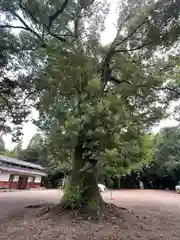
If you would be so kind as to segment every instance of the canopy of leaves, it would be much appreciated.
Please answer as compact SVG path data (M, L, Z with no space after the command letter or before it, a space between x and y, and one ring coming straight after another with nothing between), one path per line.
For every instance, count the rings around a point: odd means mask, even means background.
M0 28L0 34L1 38L0 47L0 134L14 131L13 132L15 138L19 137L21 133L21 124L24 120L29 112L29 110L26 103L25 92L24 93L21 85L19 81L20 77L20 73L18 73L20 67L18 62L21 57L18 47L17 37L13 35L10 31Z
M179 63L174 50L179 40L180 27L179 22L180 2L167 0L151 1L147 0L141 1L120 1L119 16L117 23L117 34L114 40L107 46L101 46L100 37L108 11L108 6L100 1L87 1L87 3L80 1L25 1L21 0L11 1L2 0L0 6L5 18L0 27L4 29L21 29L20 33L12 35L17 37L18 44L18 51L26 52L26 56L22 55L20 67L26 67L27 73L20 77L21 83L31 99L40 113L40 118L37 124L46 133L52 156L56 159L70 161L77 149L77 146L81 146L81 157L87 161L85 168L92 164L98 163L109 175L122 175L131 170L142 158L142 139L151 126L165 116L167 108L171 102L179 97L179 81L177 77L179 73ZM13 25L12 20L18 20L20 25Z

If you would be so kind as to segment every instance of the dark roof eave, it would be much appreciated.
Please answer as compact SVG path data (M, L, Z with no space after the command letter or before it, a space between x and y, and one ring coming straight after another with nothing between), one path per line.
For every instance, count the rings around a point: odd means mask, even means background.
M41 165L28 162L13 158L8 157L6 156L0 155L0 161L4 161L9 163L13 163L24 166L31 167L41 170L45 169L41 166Z
M26 170L15 168L0 166L0 170L14 173L19 174L29 175L38 176L47 176L47 174L42 172L36 171L32 171Z

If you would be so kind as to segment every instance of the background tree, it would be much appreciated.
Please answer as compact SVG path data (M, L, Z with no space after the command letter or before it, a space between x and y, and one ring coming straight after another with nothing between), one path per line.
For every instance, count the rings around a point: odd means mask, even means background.
M2 154L5 150L5 144L3 139L2 138L1 136L0 138L0 153Z
M142 176L143 177L145 181L150 180L152 181L153 185L153 187L158 188L168 188L173 189L180 179L179 176L180 168L179 153L179 143L180 131L179 126L176 127L164 128L156 135L155 140L153 147L153 154L152 163L148 166L149 167L144 169Z
M2 137L0 137L0 155L2 155L12 157L16 157L15 153L10 151L10 150L6 148L4 141Z
M61 203L64 207L75 208L94 209L97 215L102 211L104 205L97 186L97 179L98 165L110 161L120 173L128 171L141 160L141 143L140 139L153 123L164 117L170 101L179 98L179 84L177 76L179 72L178 62L171 50L177 44L179 36L179 13L180 5L179 1L160 0L155 2L149 1L128 1L124 3L120 2L119 15L117 23L117 34L114 40L106 47L102 47L100 43L100 36L104 26L104 21L107 14L107 6L97 1L90 1L87 6L81 1L45 1L32 1L1 1L1 8L8 17L0 27L4 29L18 28L22 30L18 36L23 52L25 47L30 46L33 51L29 50L21 63L21 67L25 65L28 70L28 77L21 78L32 94L32 100L36 100L36 106L40 113L39 127L45 132L57 159L62 153L68 157L72 155L72 173L71 178ZM14 25L8 20L12 18L20 21L20 25ZM163 57L168 52L169 56ZM173 68L174 74L170 74Z
M48 165L48 160L49 156L48 155L48 150L45 141L44 137L41 134L37 133L31 139L28 145L25 149L22 149L22 146L19 147L19 143L14 150L16 153L17 158L21 159L22 160L37 164L39 164L45 167L49 166Z

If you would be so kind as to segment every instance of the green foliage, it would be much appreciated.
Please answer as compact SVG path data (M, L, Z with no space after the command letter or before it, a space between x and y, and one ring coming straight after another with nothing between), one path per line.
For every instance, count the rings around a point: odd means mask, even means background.
M166 176L172 176L176 178L176 174L180 171L180 130L179 126L177 127L165 128L156 136L155 141L153 161L154 162L152 166L154 173L161 177Z
M18 58L22 57L18 50L19 44L17 36L13 35L10 31L0 27L0 34L1 38L0 49L0 117L0 133L2 134L6 133L13 132L13 141L19 138L21 134L22 129L21 124L29 113L29 109L26 103L25 98L25 91L23 94L21 85L19 82L21 75L19 71L20 67ZM2 21L0 20L0 26Z
M180 169L179 152L180 154L179 147L179 143L180 131L179 126L175 127L170 127L162 129L159 133L155 135L150 137L150 143L147 142L147 137L150 135L146 136L144 143L146 147L144 148L147 152L143 154L143 160L146 155L146 160L141 163L143 164L138 164L133 172L134 176L139 175L144 183L145 187L164 188L168 188L173 189L180 179ZM133 175L130 176L133 177Z
M0 137L0 151L1 155L5 150L5 146L4 141L2 138L3 137Z
M49 150L47 147L46 143L46 139L40 134L38 133L34 135L30 141L26 149L22 149L21 143L20 143L15 147L14 151L17 157L18 158L22 160L38 164L40 164L45 167L47 167L49 163L49 158L50 156L48 152Z
M150 165L151 164L153 160L154 148L154 143L155 135L151 134L146 134L142 136L140 141L141 157L141 161L137 162L139 163L135 165L133 170L141 170L145 167Z
M0 137L0 155L3 155L9 157L10 157L14 158L12 157L16 158L17 156L17 154L16 156L17 152L11 151L7 149L6 149L4 141L2 137Z
M65 194L64 194L62 199L61 201L61 205L67 208L72 209L79 209L81 207L82 201L82 194L80 188L72 183L73 182L68 181L65 188Z

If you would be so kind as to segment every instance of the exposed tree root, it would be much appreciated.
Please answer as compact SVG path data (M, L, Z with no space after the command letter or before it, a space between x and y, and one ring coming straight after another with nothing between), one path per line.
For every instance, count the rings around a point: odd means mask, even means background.
M132 211L126 208L115 206L117 205L113 204L106 203L105 206L105 211L101 220L106 222L110 222L114 224L118 224L123 218L124 220L124 216L128 214L126 213L130 213L127 215L135 215Z
M33 208L31 209L36 208L40 208L45 207L51 205L47 203L40 203L42 204L28 205L24 207L27 208Z
M52 210L53 206L54 205L48 205L50 206L43 207L38 214L38 216L42 216L48 213Z
M93 214L92 215L90 211L85 211L80 208L80 209L73 210L67 209L62 206L59 204L53 205L55 204L44 204L39 205L40 210L37 215L42 216L46 215L48 217L52 217L52 216L56 217L60 217L65 215L68 217L66 218L74 219L75 223L76 221L87 220L92 220L97 221L97 220L109 222L117 223L125 217L123 216L128 214L127 213L136 217L139 218L137 215L130 210L125 208L116 206L115 204L105 203L104 213L98 216ZM34 205L35 208L38 208L38 205ZM27 207L33 208L33 206L29 206Z

